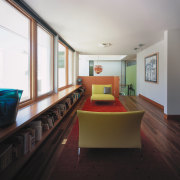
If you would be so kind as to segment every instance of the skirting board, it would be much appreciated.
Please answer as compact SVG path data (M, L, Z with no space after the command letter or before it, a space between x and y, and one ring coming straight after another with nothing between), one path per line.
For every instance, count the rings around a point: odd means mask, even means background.
M146 97L140 94L139 93L139 97L140 97L152 104L163 110L164 110L164 106Z
M140 94L139 93L139 97L140 97L154 105L163 110L164 110L164 106L146 97ZM180 120L180 115L170 115L164 114L164 119L171 120Z
M164 114L164 118L168 120L179 120L180 122L180 115L170 115Z

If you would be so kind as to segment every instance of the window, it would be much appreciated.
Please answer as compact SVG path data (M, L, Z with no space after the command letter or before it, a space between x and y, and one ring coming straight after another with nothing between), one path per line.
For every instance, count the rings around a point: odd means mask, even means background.
M37 21L28 14L24 9L19 7L12 1L0 1L0 88L4 88L17 89L23 90L20 107L23 107L32 103L35 101L48 96L49 94L53 93L54 84L58 83L58 90L72 84L73 78L73 52L64 45L59 41L58 43L57 66L57 74L54 78L54 62L53 57L54 51L53 47L54 39L53 35L48 31L41 26L37 25Z
M21 13L5 1L1 1L0 4L0 88L6 88L19 89L23 90L22 99L21 97L21 102L27 100L31 98L31 91L30 87L31 87L30 58L30 19Z
M58 65L57 63L58 71L58 88L60 88L66 86L66 48L60 43L58 43L58 57L57 61Z
M53 43L52 45L53 40L52 36L42 28L39 26L37 26L37 66L37 81L38 93L37 91L38 96L40 96L48 93L52 91L53 89L53 64L52 51Z
M94 76L94 61L90 60L89 61L89 76Z
M73 61L72 63L73 59L73 52L70 50L68 50L68 85L71 85L72 83L72 72L73 70L72 65Z

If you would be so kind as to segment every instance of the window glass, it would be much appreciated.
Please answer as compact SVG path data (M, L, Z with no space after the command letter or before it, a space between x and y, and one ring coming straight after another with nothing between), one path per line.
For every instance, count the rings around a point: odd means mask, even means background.
M68 50L68 83L69 85L72 84L72 66L73 56L73 52L70 50Z
M6 88L19 89L23 90L21 101L27 100L31 98L30 93L30 37L30 19L28 18L13 7L6 2L1 0L0 5L0 88Z
M58 59L57 61L58 65L57 63L58 69L58 88L60 88L66 85L66 49L62 44L58 43Z
M94 76L94 61L93 60L89 60L89 76Z
M51 92L53 89L53 68L52 49L52 36L42 28L39 25L37 28L37 61L38 59L37 68L37 78L38 96Z

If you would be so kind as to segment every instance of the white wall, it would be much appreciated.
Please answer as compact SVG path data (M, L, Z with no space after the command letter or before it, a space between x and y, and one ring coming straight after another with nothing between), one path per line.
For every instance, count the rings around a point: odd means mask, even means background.
M99 74L96 74L94 71L94 76L120 76L121 74L121 60L127 56L125 55L80 55L79 58L79 75L82 76L89 76L89 60L94 61L94 65L102 65L103 67L103 72Z
M100 74L96 74L94 70L94 76L120 76L121 74L121 62L119 61L112 61L104 60L106 61L101 60L99 61L94 61L94 66L98 64L98 65L102 65L103 69L103 70ZM79 59L79 76L89 76L89 60L83 59Z
M167 71L168 67L167 68L168 64L168 31L165 31L164 34L164 77L165 81L164 96L165 94L164 99L164 113L167 114L167 105L168 107L167 97L168 81L167 83L168 77L168 69Z
M100 74L96 74L94 70L94 76L119 76L120 78L121 72L121 62L119 61L106 61L108 60L104 61L103 60L99 61L94 61L94 66L97 65L102 65L103 69L103 70Z
M170 30L164 32L164 40L161 41L142 51L137 54L137 93L145 96L149 98L160 104L164 105L164 113L168 115L180 115L180 30ZM159 52L159 70L158 74L159 76L157 85L156 83L149 83L144 81L144 59L146 56L158 52Z
M165 93L164 88L166 88L166 85L164 77L165 73L164 67L166 62L164 60L164 40L163 40L159 42L142 51L137 54L137 94L141 94L146 97L162 105L164 105L165 104L164 99ZM154 83L146 82L145 79L145 75L144 58L149 55L156 53L159 52L159 60L158 64L159 68L158 75L158 83Z
M83 59L79 59L79 76L89 76L89 60Z
M169 115L180 115L180 30L171 30L167 32L167 44L168 42L167 50L167 71L168 75L167 82L167 109L165 113Z

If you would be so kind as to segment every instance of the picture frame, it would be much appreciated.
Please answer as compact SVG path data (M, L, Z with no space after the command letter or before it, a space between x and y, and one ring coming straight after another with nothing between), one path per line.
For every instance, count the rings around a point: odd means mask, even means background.
M145 81L149 82L158 83L158 63L159 53L155 53L146 57L145 58Z

